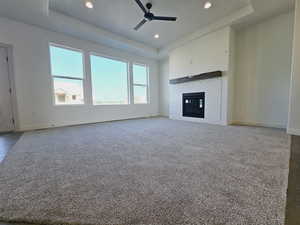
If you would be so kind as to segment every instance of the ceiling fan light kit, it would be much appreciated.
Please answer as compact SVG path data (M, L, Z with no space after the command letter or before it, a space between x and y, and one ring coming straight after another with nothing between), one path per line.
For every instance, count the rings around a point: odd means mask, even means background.
M86 8L91 9L95 8L94 7L94 5L92 1L92 0L85 0L84 3Z
M205 9L210 9L212 7L212 3L208 1L206 3L205 1L204 8Z
M137 25L137 26L133 29L137 31L138 30L147 22L150 22L154 20L159 21L176 21L177 17L158 16L155 16L151 11L152 5L153 7L152 3L148 2L144 7L143 3L139 0L135 0L136 2L139 6L143 12L144 13L144 17L142 21L138 24Z

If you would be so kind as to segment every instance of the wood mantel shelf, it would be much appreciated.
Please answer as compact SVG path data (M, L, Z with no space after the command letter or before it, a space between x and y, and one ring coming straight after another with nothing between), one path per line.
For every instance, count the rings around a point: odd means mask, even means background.
M181 78L173 79L169 80L169 83L172 84L178 84L188 82L199 80L209 79L219 77L223 76L222 75L222 71L214 71L212 72L204 73L196 75L183 77Z

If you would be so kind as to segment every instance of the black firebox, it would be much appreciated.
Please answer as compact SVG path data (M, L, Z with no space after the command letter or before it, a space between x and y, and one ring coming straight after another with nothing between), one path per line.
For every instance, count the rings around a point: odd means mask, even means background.
M184 117L188 117L205 118L205 92L201 92L197 93L184 93L183 96L182 100L183 102L183 115Z

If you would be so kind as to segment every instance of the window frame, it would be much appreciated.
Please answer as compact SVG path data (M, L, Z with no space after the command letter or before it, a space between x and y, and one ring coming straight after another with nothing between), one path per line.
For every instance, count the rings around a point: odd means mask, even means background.
M150 70L148 64L144 63L137 62L133 62L131 66L132 66L132 94L133 98L132 101L134 105L145 105L150 104L150 87L149 89L150 84L149 71ZM134 71L133 69L134 65L141 66L145 67L146 69L146 76L147 76L146 80L146 84L135 84L134 81ZM134 100L135 95L134 94L134 88L135 86L142 87L146 87L146 95L147 102L145 103L135 103Z
M89 57L90 65L91 86L92 98L92 105L97 107L98 106L127 106L131 104L131 85L130 76L130 61L127 60L120 57L117 57L106 54L98 53L99 52L90 51L88 57ZM127 67L127 102L129 103L125 104L95 104L94 101L94 91L92 78L93 74L92 73L92 69L91 56L101 57L104 58L112 60L121 62L126 63Z
M63 106L82 106L86 104L86 94L85 89L86 77L86 66L85 53L83 50L76 48L60 44L58 44L53 42L49 42L48 45L49 56L50 68L50 72L52 88L52 105L60 107ZM83 69L82 73L83 77L81 78L71 77L67 76L55 75L52 73L52 65L51 50L51 46L64 49L81 53L82 57L82 61ZM83 103L79 103L75 104L76 103L68 104L57 104L55 98L55 93L54 80L55 78L68 79L73 80L82 81L82 87L83 99Z

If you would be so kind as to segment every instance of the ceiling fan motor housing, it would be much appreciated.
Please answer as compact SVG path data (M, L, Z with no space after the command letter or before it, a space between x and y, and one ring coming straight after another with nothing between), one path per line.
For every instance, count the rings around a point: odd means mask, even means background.
M151 2L148 2L146 5L146 7L148 10L147 14L146 12L144 16L148 21L151 21L153 19L154 15L154 14L150 12L150 10L152 7L153 6Z
M148 2L146 5L146 6L149 11L152 7L153 6L151 2Z
M155 14L149 12L144 15L144 16L147 20L151 21L153 19L154 15Z

